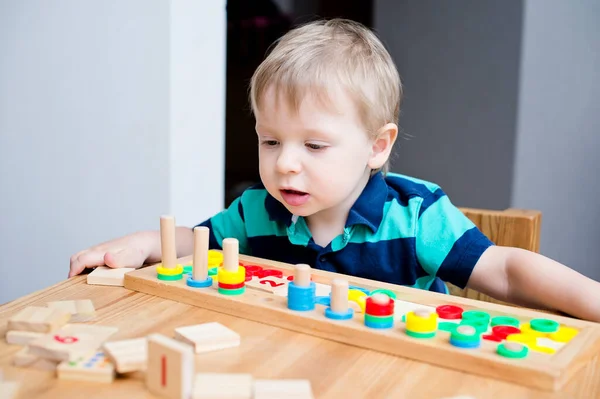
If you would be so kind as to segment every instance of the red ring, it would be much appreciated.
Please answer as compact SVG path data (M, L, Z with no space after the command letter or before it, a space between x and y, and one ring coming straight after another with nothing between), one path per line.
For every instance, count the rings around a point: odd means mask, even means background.
M218 285L219 288L228 289L238 289L244 287L245 283L245 282L240 283L236 284L227 284L219 282Z
M441 319L451 320L456 319L461 319L463 311L463 308L453 305L441 305L435 308L438 315Z
M485 334L487 335L483 335L482 338L488 340L498 342L502 342L503 339L500 337L494 334Z
M283 273L281 270L269 269L263 269L263 270L259 272L255 275L261 279L265 277L269 277L271 276L276 277L283 278Z
M365 313L369 315L378 316L388 316L394 314L394 304L395 302L391 297L387 305L381 305L373 302L372 297L367 297L366 302Z
M516 334L521 332L522 331L518 328L513 326L496 326L492 327L492 334L502 339L506 339L507 336L511 334Z

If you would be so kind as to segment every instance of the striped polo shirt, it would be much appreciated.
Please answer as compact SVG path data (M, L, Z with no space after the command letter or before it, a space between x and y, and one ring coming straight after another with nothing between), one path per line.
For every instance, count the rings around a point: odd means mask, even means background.
M440 187L432 183L395 173L378 173L372 176L361 194L350 210L343 233L336 237L324 248L314 242L304 218L292 214L261 185L249 188L226 209L200 224L210 228L210 248L220 249L223 238L238 238L240 253L293 264L306 263L317 269L438 292L448 292L443 280L464 288L478 259L492 243L462 212L453 205Z

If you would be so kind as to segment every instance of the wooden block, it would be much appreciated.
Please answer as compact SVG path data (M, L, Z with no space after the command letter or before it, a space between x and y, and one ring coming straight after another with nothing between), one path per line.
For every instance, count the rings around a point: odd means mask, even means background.
M114 379L114 367L102 351L95 351L87 355L78 357L77 359L70 361L64 361L59 364L57 368L58 378L64 380L71 380L97 382L111 383Z
M175 339L190 345L194 348L195 353L200 353L213 351L233 347L240 345L240 338L239 334L219 323L215 322L201 324L177 328L175 330Z
M188 399L192 393L195 363L194 365L194 353L192 347L179 341L173 339L160 334L152 334L148 336L148 362L146 374L146 386L151 393L163 397L171 399Z
M14 355L12 363L14 367L21 367L28 368L45 371L55 371L58 365L58 362L47 359L42 358L36 355L31 354L29 348L27 347L22 349Z
M124 275L136 269L134 268L119 268L115 269L104 266L99 266L93 271L87 275L87 284L94 285L119 286L124 286Z
M58 309L71 313L70 323L79 322L83 322L91 320L95 317L95 308L92 301L88 299L83 300L57 301L48 303L47 306L53 309Z
M313 396L310 381L306 380L264 380L255 380L254 385L254 394L253 399L278 399L282 398L291 399L313 399Z
M251 374L239 374L199 373L195 375L192 399L252 399L253 379Z
M76 324L69 324L52 334L46 335L30 343L30 352L35 355L48 359L60 361L71 361L76 359L98 349L109 337L118 331L118 328L114 327L92 325Z
M6 336L6 342L11 345L20 345L24 346L27 345L34 340L39 338L45 335L44 333L33 332L29 331L25 331L11 330L12 331L7 331Z
M138 338L118 341L108 342L104 344L103 348L105 353L115 366L116 371L119 373L125 373L145 370L147 363L147 339L145 338Z
M253 277L252 280L246 282L245 285L254 289L275 294L281 294L285 293L284 297L287 296L287 287L290 282L286 279L281 278L272 276L268 276L260 279Z
M34 306L29 306L24 309L9 319L8 323L7 330L28 331L46 333L53 331L65 325L70 319L70 313L60 310Z

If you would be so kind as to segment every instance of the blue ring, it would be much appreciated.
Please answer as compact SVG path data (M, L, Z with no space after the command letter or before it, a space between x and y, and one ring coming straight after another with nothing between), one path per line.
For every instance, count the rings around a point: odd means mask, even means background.
M316 304L327 306L330 306L330 297L328 296L317 296L315 299Z
M468 342L463 342L451 339L450 340L450 344L451 344L456 347L469 349L470 348L478 348L480 345L480 341L473 342L467 343Z
M195 280L191 276L187 278L187 285L194 288L204 288L212 286L213 282L213 279L209 277L205 280L201 281Z
M366 321L365 319L364 325L368 327L378 329L383 329L392 328L394 324L393 320L389 322L376 322Z
M315 306L316 296L315 297L316 289L316 284L312 281L308 287L298 287L292 280L288 285L288 308L292 310L303 311L314 310Z
M352 308L348 308L348 309L345 313L341 313L332 311L330 307L329 307L325 309L325 316L328 318L338 320L343 320L350 319L352 318L354 314L354 310Z
M349 290L354 289L354 290L358 290L363 292L367 295L370 295L370 291L367 289L361 287L353 286L348 286Z

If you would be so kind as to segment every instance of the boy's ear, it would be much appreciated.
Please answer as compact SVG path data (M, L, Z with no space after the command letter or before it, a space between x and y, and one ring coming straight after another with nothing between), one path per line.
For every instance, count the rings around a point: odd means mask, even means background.
M398 126L393 123L389 123L380 128L373 142L372 149L372 153L368 163L368 166L372 169L379 169L383 167L387 161L391 153L392 148L398 135Z

